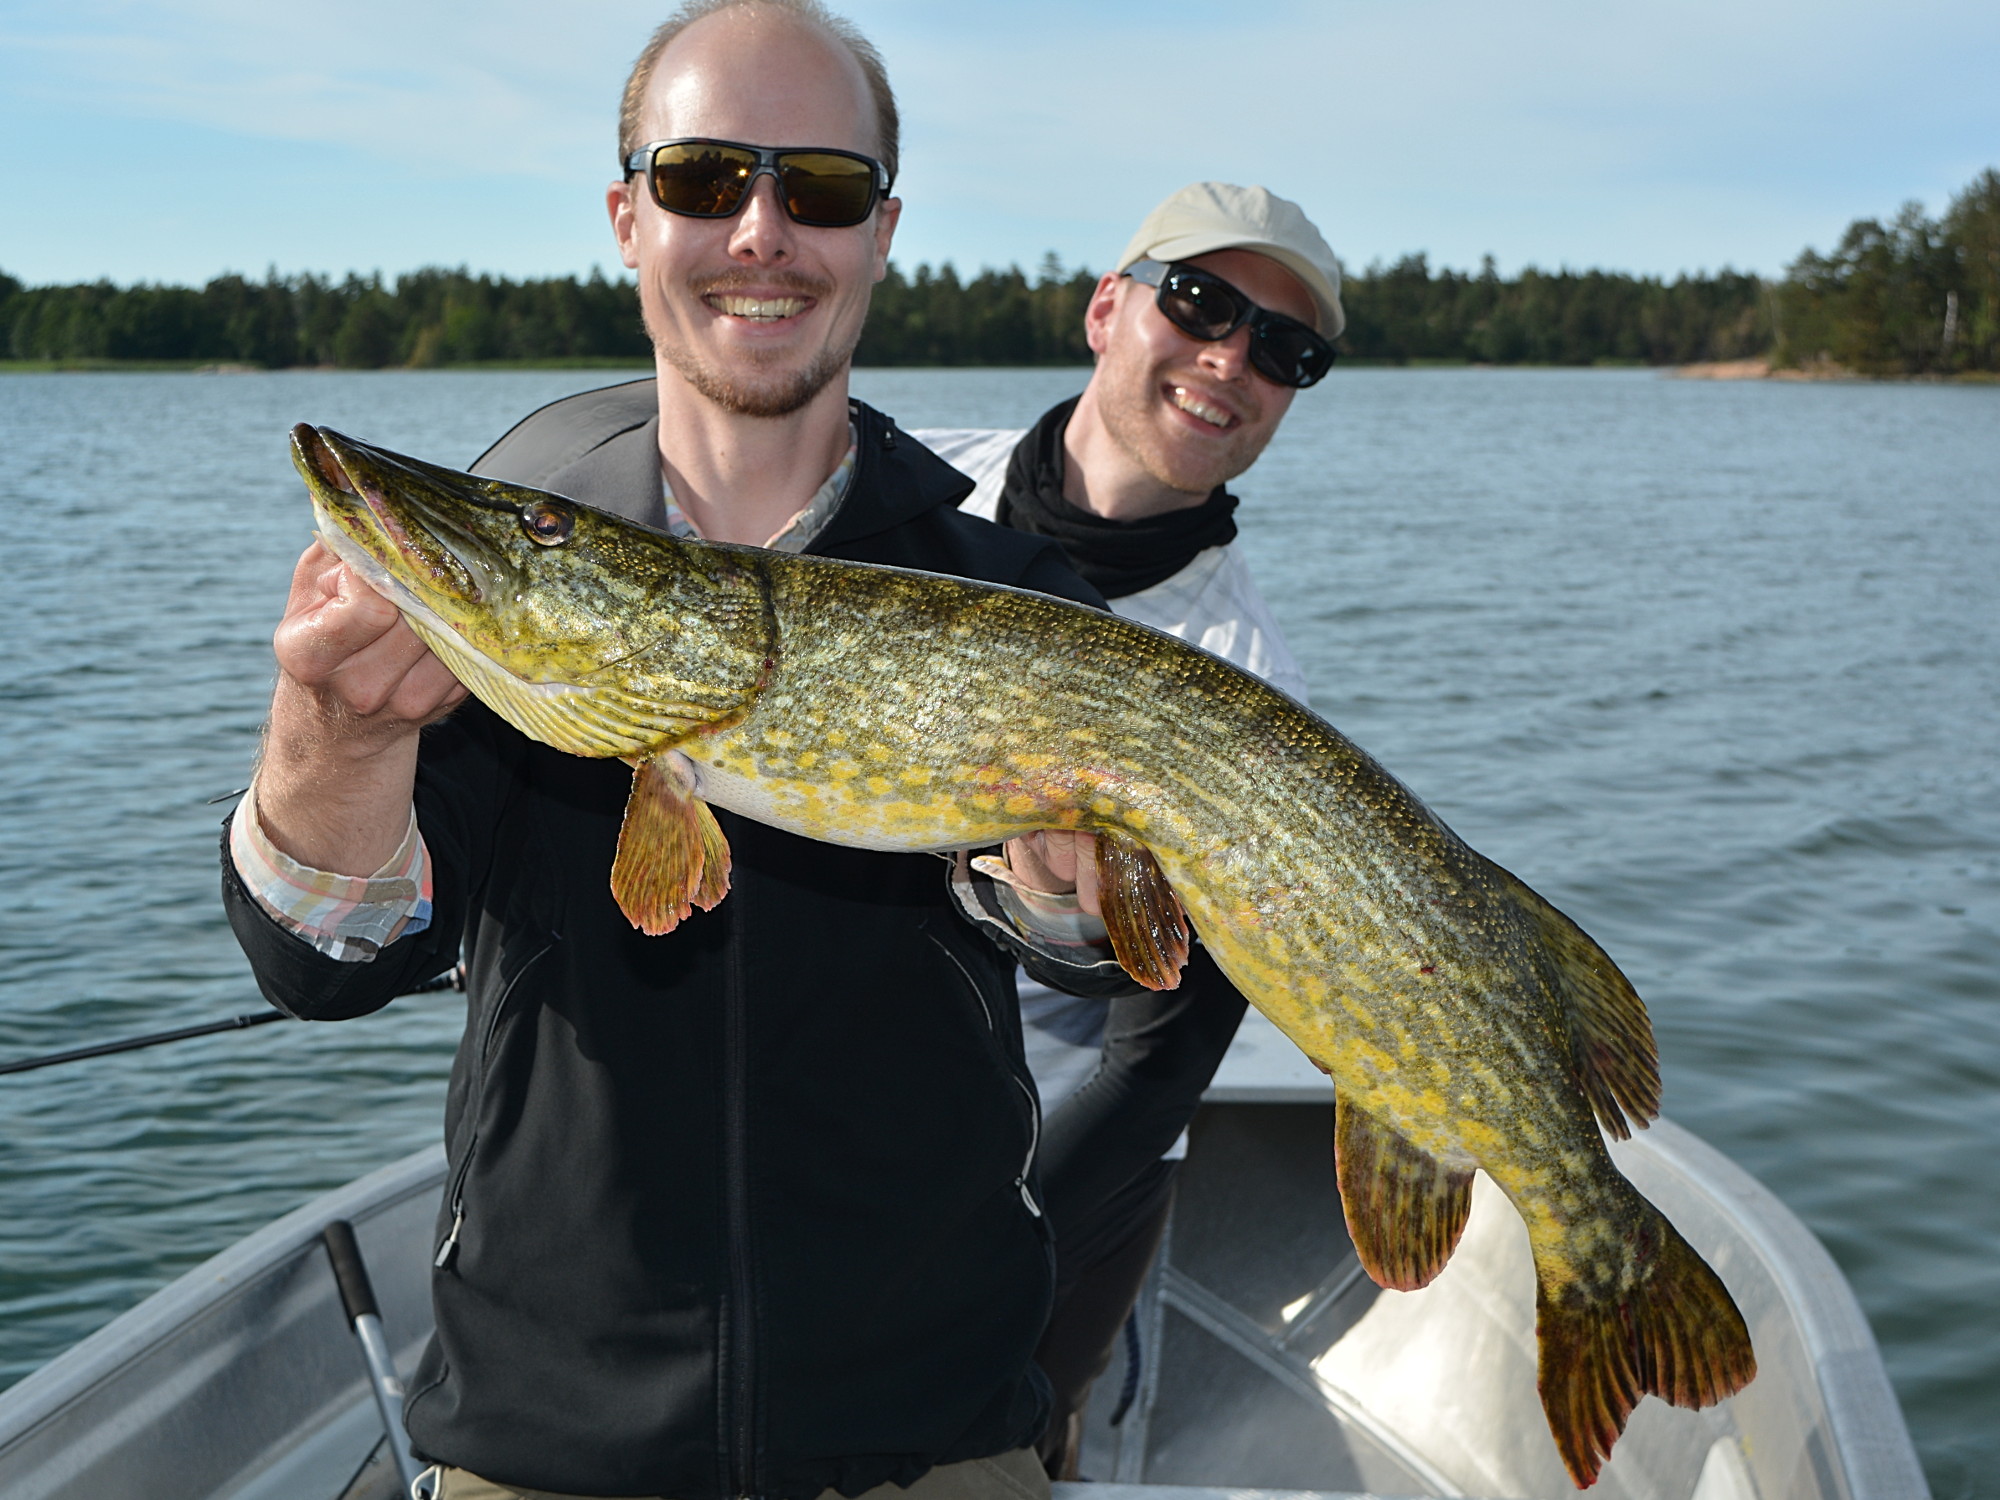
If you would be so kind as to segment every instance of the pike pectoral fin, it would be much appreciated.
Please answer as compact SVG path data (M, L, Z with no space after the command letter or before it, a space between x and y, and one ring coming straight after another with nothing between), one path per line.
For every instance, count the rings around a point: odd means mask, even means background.
M1447 1262L1468 1220L1473 1171L1449 1169L1387 1124L1341 1098L1335 1108L1335 1167L1346 1224L1363 1268L1381 1287L1413 1291L1428 1284Z
M730 855L727 843L708 805L695 796L676 769L673 758L662 756L637 763L611 874L611 890L622 911L636 928L651 936L669 932L695 908L711 909L723 899L729 888Z
M1591 1295L1575 1276L1546 1274L1538 1262L1537 1330L1539 1351L1538 1387L1551 1433L1570 1477L1580 1488L1592 1485L1642 1394L1650 1392L1678 1406L1700 1409L1735 1393L1755 1378L1756 1361L1746 1324L1723 1283L1656 1210L1634 1245L1645 1253L1640 1276L1624 1295Z
M1658 1115L1660 1088L1656 1045L1644 1003L1610 958L1578 925L1520 881L1500 871L1511 895L1555 956L1570 1020L1573 1070L1600 1123L1611 1137L1629 1138L1628 1118L1642 1127Z
M1115 831L1098 834L1097 863L1102 914L1115 954L1127 974L1138 984L1153 990L1177 989L1188 952L1188 923L1183 909L1150 851L1143 844Z

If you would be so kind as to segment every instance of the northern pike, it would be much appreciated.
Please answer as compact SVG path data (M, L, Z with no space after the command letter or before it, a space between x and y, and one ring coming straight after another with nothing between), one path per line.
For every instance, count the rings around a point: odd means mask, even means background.
M1746 1325L1719 1277L1614 1166L1604 1143L1657 1114L1657 1058L1645 1006L1598 944L1522 882L1469 848L1400 783L1325 721L1245 671L1154 629L1044 595L905 570L673 538L560 496L452 471L300 424L292 440L327 546L398 606L417 633L470 690L529 737L576 755L627 759L635 775L609 880L634 925L659 934L727 894L728 848L708 803L818 840L894 852L979 848L1042 829L1096 834L1106 927L1119 960L1142 985L1173 987L1193 928L1232 983L1335 1081L1335 1176L1360 1264L1384 1288L1422 1288L1443 1268L1467 1220L1474 1169L1486 1171L1525 1219L1536 1269L1540 1396L1560 1457L1578 1486L1591 1484L1643 1393L1704 1407L1747 1385L1756 1368Z

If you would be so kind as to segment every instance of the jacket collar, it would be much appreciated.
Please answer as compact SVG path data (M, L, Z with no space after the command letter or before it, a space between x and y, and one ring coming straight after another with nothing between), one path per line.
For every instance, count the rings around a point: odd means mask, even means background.
M845 544L889 530L933 509L957 507L974 488L973 482L895 426L893 419L856 399L848 403L856 434L856 469L845 500L809 548L808 553L825 554Z
M567 444L574 457L556 463L543 484L556 491L657 529L665 525L656 382L647 379L608 389L591 406ZM893 528L933 509L956 507L973 490L973 482L899 429L893 419L859 400L848 402L856 436L856 467L845 499L807 550L817 555Z

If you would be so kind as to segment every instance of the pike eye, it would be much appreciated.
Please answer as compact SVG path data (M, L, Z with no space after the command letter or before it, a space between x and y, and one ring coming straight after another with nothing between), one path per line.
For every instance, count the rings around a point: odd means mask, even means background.
M536 501L523 506L520 512L520 522L522 529L529 539L542 546L559 546L569 539L574 528L575 516L573 511L566 506L546 501Z

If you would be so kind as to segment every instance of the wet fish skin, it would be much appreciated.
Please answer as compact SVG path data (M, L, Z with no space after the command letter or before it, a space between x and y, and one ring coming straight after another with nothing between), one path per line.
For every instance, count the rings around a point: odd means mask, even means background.
M637 925L660 932L726 893L726 850L708 802L818 839L886 850L973 848L1044 828L1086 829L1103 841L1107 885L1139 893L1106 915L1121 959L1144 983L1169 984L1178 966L1175 900L1232 982L1337 1083L1336 1160L1344 1208L1362 1263L1383 1286L1417 1288L1438 1274L1463 1228L1474 1167L1486 1170L1524 1216L1537 1268L1541 1395L1562 1460L1579 1485L1592 1482L1642 1392L1704 1406L1746 1385L1756 1368L1746 1327L1719 1279L1612 1164L1598 1127L1620 1137L1658 1112L1657 1062L1643 1004L1596 944L1516 878L1470 849L1396 780L1332 727L1251 675L1149 628L1044 596L920 573L672 539L552 496L466 476L301 426L294 450L330 544L401 605L412 625L478 696L529 735L576 754L625 757L637 767L612 888Z

